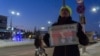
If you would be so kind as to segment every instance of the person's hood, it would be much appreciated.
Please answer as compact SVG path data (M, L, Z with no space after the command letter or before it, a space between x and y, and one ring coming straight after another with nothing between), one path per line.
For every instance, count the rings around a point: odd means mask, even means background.
M60 24L65 23L63 24L70 23L72 21L72 17L71 16L67 17L63 17L59 16L57 23L62 23Z

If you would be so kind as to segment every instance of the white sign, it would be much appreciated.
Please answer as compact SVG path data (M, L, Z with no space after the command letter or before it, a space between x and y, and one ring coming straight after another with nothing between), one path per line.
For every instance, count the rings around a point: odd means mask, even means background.
M77 0L77 3L83 3L83 0Z
M67 24L69 25L64 25L54 26L49 29L50 37L50 45L53 46L58 46L69 45L78 44L79 42L76 34L77 32L77 24Z

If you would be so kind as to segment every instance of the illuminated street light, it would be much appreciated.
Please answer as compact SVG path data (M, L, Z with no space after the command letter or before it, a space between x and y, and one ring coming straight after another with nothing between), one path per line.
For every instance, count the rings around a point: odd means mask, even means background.
M48 24L51 24L53 22L49 21L48 20Z
M96 6L97 7L92 7L91 11L94 13L98 12L100 9L100 7Z
M13 15L18 16L21 14L18 12L12 11L9 13L13 14L11 16L10 26L12 29L12 17Z
M45 30L45 27L41 27L41 30Z
M18 16L21 14L18 12L15 14Z
M95 6L93 9L92 7L92 12L96 13L97 12L97 8Z
M15 15L19 16L21 14L19 12L11 11L12 16L13 15Z
M16 13L13 11L11 11L11 14L14 15Z

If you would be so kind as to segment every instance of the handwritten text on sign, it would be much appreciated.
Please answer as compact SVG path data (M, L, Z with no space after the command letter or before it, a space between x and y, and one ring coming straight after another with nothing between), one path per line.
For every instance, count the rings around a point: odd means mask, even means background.
M79 42L76 35L77 31L77 24L69 24L67 25L63 25L55 26L51 27L49 33L50 31L50 45L53 46L58 46L69 45L78 44Z

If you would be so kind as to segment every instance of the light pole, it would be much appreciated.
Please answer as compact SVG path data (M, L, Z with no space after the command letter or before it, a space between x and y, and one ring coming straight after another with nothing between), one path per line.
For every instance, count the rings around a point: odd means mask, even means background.
M11 37L12 38L13 31L14 29L13 25L13 21L12 17L15 16L19 16L21 14L18 12L12 11L10 12L11 16L10 25Z
M67 5L64 3L67 1L63 0L63 6Z
M18 12L12 11L10 12L11 14L10 26L11 30L13 29L13 18L12 20L13 15L18 16L20 16L20 13Z

